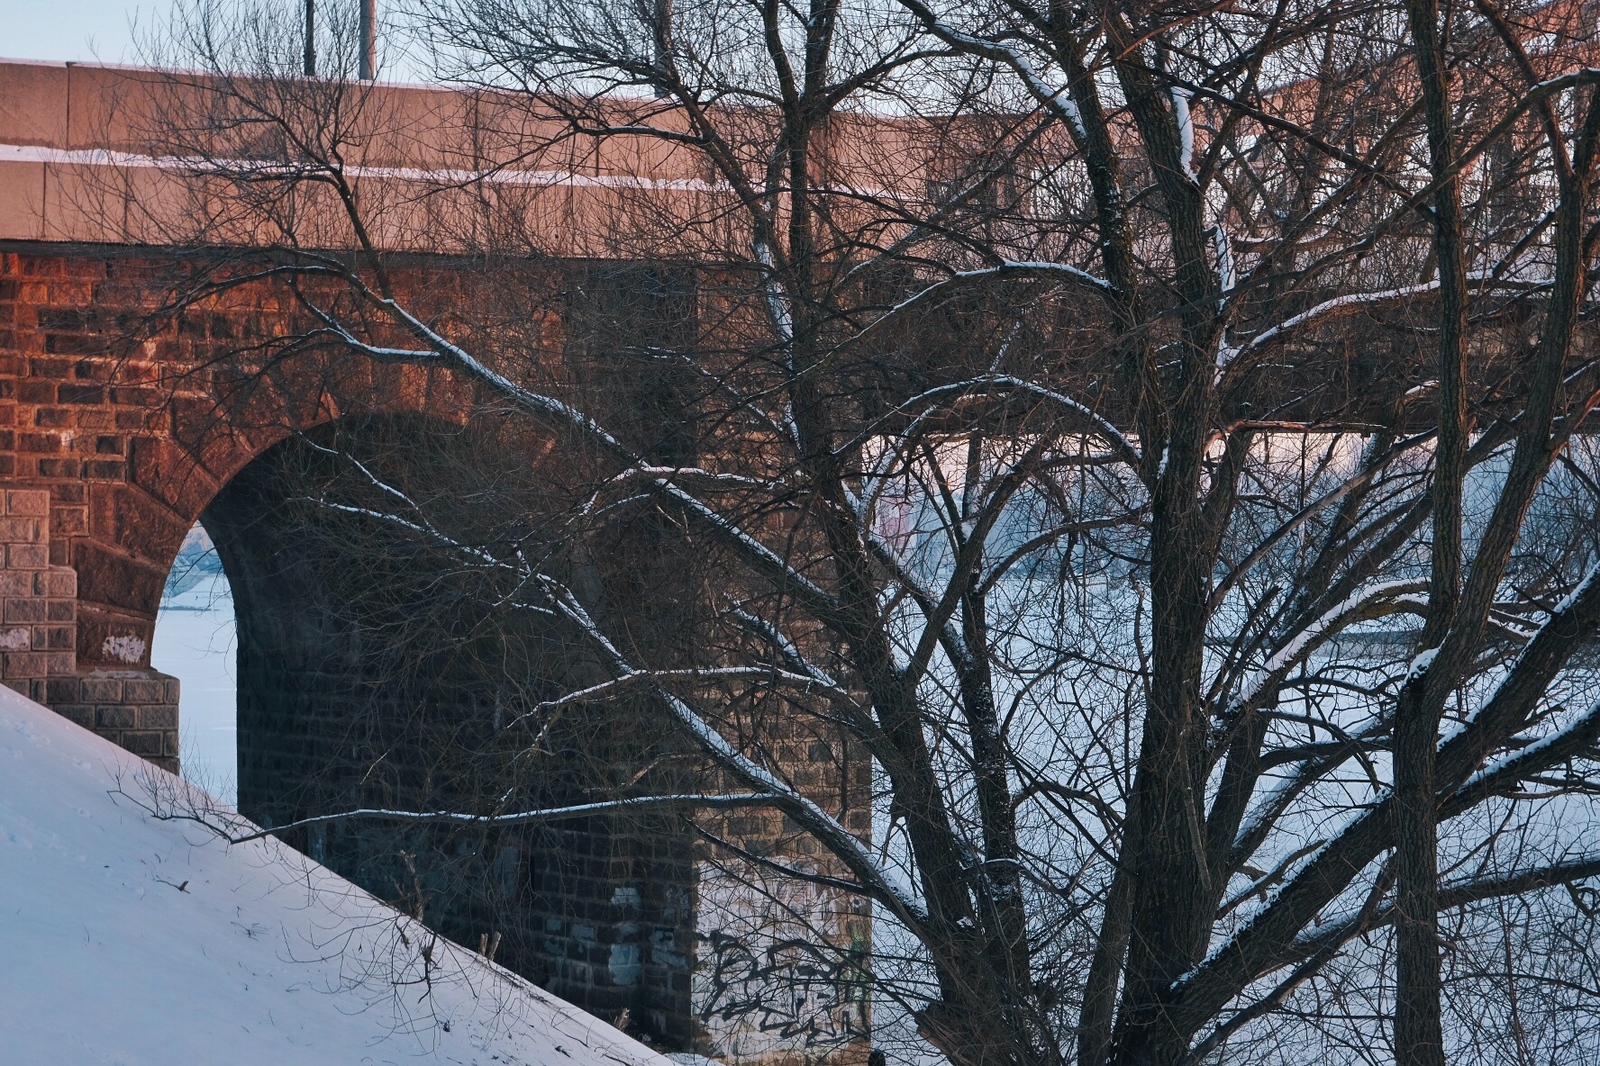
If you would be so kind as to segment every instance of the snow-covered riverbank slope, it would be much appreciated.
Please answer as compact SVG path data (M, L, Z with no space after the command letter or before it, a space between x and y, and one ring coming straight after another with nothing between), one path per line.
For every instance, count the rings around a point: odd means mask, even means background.
M166 802L183 795L181 782L0 686L0 1062L10 1066L339 1066L420 1062L544 1066L669 1066L668 1062L609 1026L427 931L327 870L270 839L230 847L193 822L157 820L139 806L153 801L134 778L152 774Z

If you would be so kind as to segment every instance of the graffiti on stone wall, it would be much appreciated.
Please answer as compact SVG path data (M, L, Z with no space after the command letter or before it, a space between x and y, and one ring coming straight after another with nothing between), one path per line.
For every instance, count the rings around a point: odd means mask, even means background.
M709 1055L733 1061L766 1058L820 1059L832 1050L867 1038L869 1029L869 923L865 901L849 899L835 890L753 869L705 864L701 869L697 923L698 945L692 1007L709 1043Z

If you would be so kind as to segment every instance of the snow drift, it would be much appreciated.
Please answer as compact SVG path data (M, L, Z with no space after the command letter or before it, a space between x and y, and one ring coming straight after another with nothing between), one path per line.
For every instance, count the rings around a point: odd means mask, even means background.
M0 686L0 1060L8 1064L319 1066L415 1062L555 1066L671 1066L667 1061L622 1033L422 927L323 867L270 838L232 847L196 823L155 818L143 807L155 794L168 802L210 803L202 793Z

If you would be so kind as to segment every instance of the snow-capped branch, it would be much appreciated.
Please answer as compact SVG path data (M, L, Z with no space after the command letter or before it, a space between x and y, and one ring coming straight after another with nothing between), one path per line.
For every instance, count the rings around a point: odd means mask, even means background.
M1294 801L1312 785L1374 738L1387 729L1387 721L1372 721L1366 728L1350 736L1348 740L1331 753L1303 762L1297 772L1287 777L1266 792L1242 821L1229 857L1229 867L1237 867L1249 859L1264 842Z
M670 690L659 686L655 690L677 723L722 769L751 788L756 789L839 858L881 901L893 908L897 916L916 929L926 925L928 914L911 889L875 858L863 842L817 804L733 747L726 738ZM608 659L610 667L621 676L636 672L569 590L546 576L541 580L554 603Z
M1405 452L1432 439L1432 430L1398 441L1380 457L1366 456L1362 470L1333 489L1307 504L1275 529L1217 583L1209 598L1208 609L1213 611L1220 607L1227 592L1252 569L1269 556L1273 549L1317 514L1348 496L1352 492L1365 487L1389 463Z
M643 468L651 466L587 414L558 399L527 388L493 370L408 311L399 301L371 291L354 278L348 278L372 303L379 306L432 348L440 360L496 392L529 414L579 434L626 467ZM658 476L647 479L654 493L681 508L694 520L712 530L720 539L737 550L749 564L800 597L809 608L828 618L837 612L833 597L755 538L669 478Z
M1350 819L1317 853L1307 859L1265 904L1208 954L1207 958L1172 987L1179 1000L1172 1009L1211 1014L1249 982L1297 958L1295 946L1303 931L1392 841L1393 795L1386 792ZM1496 690L1461 730L1438 747L1438 780L1442 788L1452 788L1478 766L1485 754L1506 741L1523 722L1556 673L1600 621L1600 568L1592 569L1521 652Z
M1195 145L1195 131L1190 106L1190 93L1181 86L1174 84L1169 91L1174 116L1179 132L1180 146L1179 163L1183 174L1193 182L1197 177L1193 164Z
M639 465L620 472L609 480L613 482L623 482L640 478L663 479L680 483L687 481L701 482L713 488L774 490L781 487L780 483L738 474L708 470L702 467L670 467L646 465Z
M1044 261L1004 261L993 266L956 272L919 290L909 297L890 307L865 327L839 344L836 348L857 344L907 313L957 289L991 279L1006 280L1032 278L1057 279L1084 286L1102 297L1114 296L1116 290L1110 283L1089 272L1068 264Z
M1345 599L1309 621L1287 637L1251 679L1243 685L1239 694L1230 704L1224 716L1228 720L1270 698L1285 675L1323 643L1353 622L1374 617L1374 612L1383 613L1382 606L1401 597L1427 589L1427 581L1423 579L1396 579L1369 583L1359 588Z
M432 824L442 823L486 827L533 824L565 819L648 810L677 808L724 809L773 805L775 797L768 793L703 794L699 793L634 797L498 814L475 814L457 811L410 811L379 808L362 808L303 818L277 826L241 833L234 832L211 812L155 808L119 790L119 794L126 796L145 809L153 818L163 821L191 821L206 827L231 844L241 844L309 826L355 820Z
M428 525L412 521L390 512L325 500L316 500L316 505L327 509L368 518L412 532L433 540L442 546L458 552L480 563L502 568L505 564L491 554L464 544Z
M1086 405L1060 392L1035 382L1003 374L984 374L933 388L908 398L896 406L899 412L925 408L953 397L960 399L989 395L990 391L1031 395L1083 419L1095 435L1105 440L1117 457L1136 470L1140 461L1140 450L1126 435L1107 419ZM885 415L863 430L850 442L853 446L874 435L891 416Z
M1510 872L1489 874L1443 883L1439 889L1439 906L1441 910L1455 909L1485 900L1523 894L1533 891L1600 877L1600 856L1590 854L1553 862L1547 865L1527 866ZM1306 955L1340 945L1363 932L1386 925L1395 918L1394 904L1388 903L1367 921L1361 921L1359 915L1348 913L1332 917L1294 942L1294 952Z
M1536 633L1528 640L1495 689L1461 729L1440 745L1438 779L1442 787L1464 781L1486 756L1518 730L1560 666L1579 642L1589 637L1600 618L1600 564L1596 564L1557 606Z
M1068 85L1052 89L1022 54L1003 42L968 34L951 26L939 18L920 0L901 0L905 7L913 13L935 37L960 50L1000 62L1014 72L1037 102L1059 120L1066 124L1080 145L1089 138L1080 110L1071 98Z
M1288 334L1337 314L1353 312L1362 308L1438 291L1439 283L1436 279L1429 282L1364 293L1351 293L1328 299L1259 332L1236 346L1235 354L1240 355L1261 347ZM1468 281L1482 288L1491 288L1502 280L1487 272L1474 272L1468 275ZM1517 289L1526 289L1526 284L1518 284Z
M761 617L740 607L736 607L728 612L729 616L743 628L760 636L775 648L785 663L789 672L811 678L827 688L843 691L843 686L831 676L804 656L791 640L780 631L776 625Z
M542 701L513 722L571 705L616 698L640 687L650 687L672 681L710 682L715 681L750 681L785 686L806 693L820 692L834 699L855 703L849 692L808 673L797 673L771 666L741 666L697 669L635 670L613 679L595 684L552 700Z
M1456 813L1492 796L1506 794L1533 776L1583 753L1600 739L1600 701L1596 701L1588 710L1563 728L1520 749L1486 767L1467 781L1442 804L1441 818Z
M1224 299L1236 287L1237 281L1236 266L1229 234L1225 226L1219 222L1211 227L1210 231L1213 247L1220 290Z

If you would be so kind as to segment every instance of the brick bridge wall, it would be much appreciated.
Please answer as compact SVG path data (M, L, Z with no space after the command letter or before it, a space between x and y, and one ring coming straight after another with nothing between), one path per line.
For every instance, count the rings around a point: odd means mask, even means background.
M268 292L240 292L208 312L145 329L170 260L129 250L22 244L0 253L0 676L6 684L168 769L178 769L178 682L151 669L149 655L162 587L185 534L203 513L222 551L239 615L240 807L264 825L365 800L414 807L441 798L432 781L431 724L482 722L496 701L442 673L405 687L374 663L339 656L367 638L358 612L329 613L334 597L311 576L274 572L263 549L287 533L247 500L249 485L270 477L262 460L294 434L375 416L407 418L470 409L474 398L452 379L411 368L376 368L365 360L308 357L293 371L243 376L209 360L271 330L289 310ZM608 1019L627 1007L636 1027L664 1042L744 1061L814 1061L811 1040L863 1029L867 1018L860 982L819 972L805 952L789 960L754 950L728 930L757 921L762 893L735 879L711 877L681 824L590 820L476 840L353 826L292 840L321 860L470 945L490 931L504 934L498 959ZM823 891L781 889L782 905L864 956L868 919ZM869 788L866 765L843 772L797 737L772 741L819 800ZM746 813L715 828L758 854L803 855L807 843L778 817ZM635 758L655 740L596 746L593 736L628 737L638 723L595 724L584 758L592 765ZM381 740L400 752L377 794L349 774ZM560 802L583 796L588 782L578 770L552 776L529 801ZM451 274L435 269L412 276L417 289L462 299ZM352 722L378 723L352 758L347 725ZM829 1057L852 1059L865 1053L857 1041ZM864 801L851 818L862 832L870 828Z
M71 720L176 773L178 766L178 680L148 669L92 669L81 673L77 667L77 572L71 567L50 563L50 492L46 490L9 489L0 494L0 678L11 688L52 707Z
M453 558L428 556L402 537L391 543L362 520L298 501L317 453L300 439L278 445L231 480L201 516L236 591L239 807L263 824L282 825L329 810L364 808L483 810L487 803L520 809L583 803L607 787L607 769L647 765L665 737L646 738L642 714L603 728L592 714L530 755L524 734L506 734L499 726L531 712L533 703L572 686L570 648L549 632L483 606L486 597L457 596ZM480 830L398 828L374 823L337 823L284 834L287 842L332 865L465 945L500 934L497 960L608 1019L627 1010L636 1030L672 1047L692 1047L690 968L695 890L692 840L674 819L586 819L542 826ZM366 448L364 463L416 499L440 480L445 460L504 455L473 434L407 417L338 428L345 447ZM322 427L309 440L327 446L336 427ZM313 481L336 500L340 484Z

